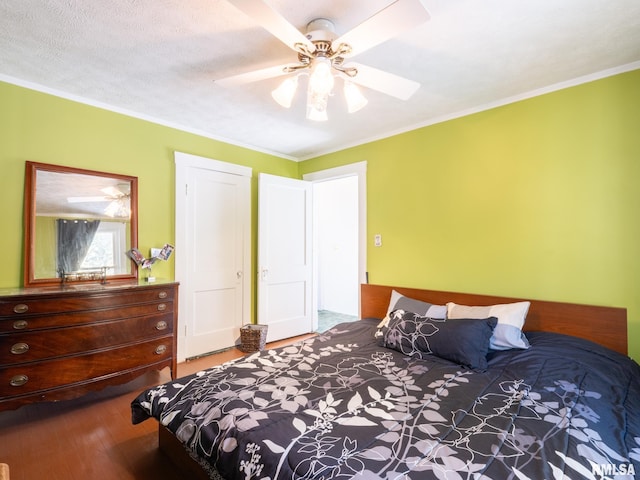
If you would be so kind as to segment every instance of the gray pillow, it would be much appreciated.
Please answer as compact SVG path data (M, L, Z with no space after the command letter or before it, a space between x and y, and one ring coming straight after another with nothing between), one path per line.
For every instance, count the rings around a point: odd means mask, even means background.
M477 371L484 371L487 367L487 361L486 357L489 350L489 342L498 319L494 317L483 319L461 319L451 320L435 319L400 310L394 310L390 315L390 320L387 327L382 330L381 345L398 351L406 355L424 358L429 355L434 355Z
M437 305L407 297L394 290L393 290L391 294L387 315L395 310L401 309L405 311L415 313L421 316L440 319L446 319L447 309L446 305Z

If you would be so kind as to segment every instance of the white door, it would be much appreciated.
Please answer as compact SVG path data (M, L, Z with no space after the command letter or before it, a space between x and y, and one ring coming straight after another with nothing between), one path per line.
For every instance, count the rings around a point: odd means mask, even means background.
M185 326L182 358L188 358L229 347L238 342L242 324L250 321L250 220L250 177L244 167L237 169L232 165L176 152L176 278L180 283L179 320Z
M312 190L310 182L264 174L259 175L258 264L258 323L268 325L267 341L272 341L307 333L313 331L313 312L312 265Z

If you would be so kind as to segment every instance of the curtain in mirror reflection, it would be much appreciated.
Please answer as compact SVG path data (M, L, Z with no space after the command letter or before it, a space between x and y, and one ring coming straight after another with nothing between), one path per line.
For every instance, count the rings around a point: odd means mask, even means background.
M100 224L100 220L78 220L56 219L57 228L58 248L57 247L58 269L59 273L68 272L75 272L80 270L82 263L88 252Z

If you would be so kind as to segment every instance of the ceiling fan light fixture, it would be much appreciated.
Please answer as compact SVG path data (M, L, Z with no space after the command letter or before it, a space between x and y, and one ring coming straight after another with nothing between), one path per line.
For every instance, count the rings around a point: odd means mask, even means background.
M327 112L327 108L329 93L314 91L311 87L310 83L307 92L307 113L306 118L315 121L324 121L328 120Z
M309 80L309 89L319 94L324 94L329 95L333 89L334 83L334 79L331 62L327 57L316 57L311 68L311 72Z
M297 90L298 82L298 75L286 79L275 89L271 93L274 100L280 105L286 108L290 108L295 94Z
M328 120L327 111L328 100L334 85L334 79L331 62L328 58L320 56L315 58L311 67L307 91L307 113L306 118L315 121L324 121Z
M312 105L307 105L307 113L306 118L313 121L327 121L328 119L326 108L321 110Z
M108 216L112 218L130 218L131 213L129 201L128 197L123 196L114 200L105 208L104 213Z
M348 112L353 113L358 111L363 108L367 105L368 101L364 96L360 90L357 85L345 79L344 84L344 93L347 104Z

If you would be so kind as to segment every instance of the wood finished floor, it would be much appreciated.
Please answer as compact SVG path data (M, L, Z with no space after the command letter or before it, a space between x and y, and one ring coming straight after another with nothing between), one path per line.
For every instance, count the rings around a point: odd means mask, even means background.
M167 368L159 372L148 373L129 383L95 392L74 400L26 405L16 410L0 412L0 463L9 463L11 480L85 480L89 479L112 480L145 479L162 480L185 480L184 476L158 451L157 424L156 420L149 420L137 425L131 425L130 402L144 389L171 380ZM238 348L178 364L178 375L183 376L245 355ZM276 348L306 337L305 336L268 344L267 348Z

